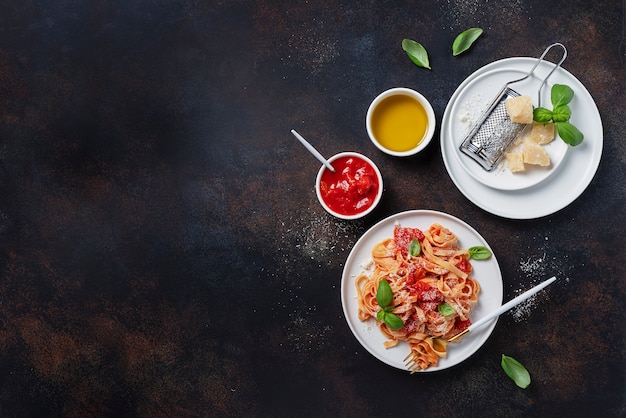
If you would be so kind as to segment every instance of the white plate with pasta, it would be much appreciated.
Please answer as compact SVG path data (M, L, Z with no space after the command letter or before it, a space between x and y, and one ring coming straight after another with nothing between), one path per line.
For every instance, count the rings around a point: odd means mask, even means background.
M411 347L407 341L399 340L395 346L386 349L385 343L390 341L389 336L383 333L376 317L363 318L362 301L362 292L357 290L356 281L359 276L372 274L372 250L390 238L393 242L395 226L405 229L415 228L425 232L428 238L423 240L422 249L424 256L432 252L429 242L433 225L438 225L432 231L444 230L456 236L455 248L465 253L471 247L481 247L489 250L492 254L489 258L481 260L468 260L471 265L471 272L465 268L472 281L478 284L477 298L468 314L470 322L475 322L501 306L503 297L503 286L501 272L495 255L486 241L477 231L465 222L451 215L440 212L427 210L415 210L396 214L379 222L367 231L357 242L348 257L343 271L341 287L341 297L344 314L351 330L361 345L376 358L389 365L403 370L407 370L404 360L411 351ZM446 357L437 359L436 365L427 366L419 372L429 372L443 370L461 363L477 351L486 341L495 327L497 318L483 327L466 335L460 341L447 344ZM430 280L429 273L425 278L422 274L420 280L425 281ZM397 298L394 293L394 305ZM448 273L446 277L455 276ZM404 325L409 326L406 319ZM392 282L394 289L397 285ZM397 306L395 312L401 308Z

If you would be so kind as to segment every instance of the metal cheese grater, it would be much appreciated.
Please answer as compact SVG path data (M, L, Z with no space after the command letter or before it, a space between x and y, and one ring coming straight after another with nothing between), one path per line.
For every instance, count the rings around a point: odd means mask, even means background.
M461 151L479 164L487 171L492 171L498 164L515 140L528 125L511 122L504 103L507 99L520 96L518 92L510 88L509 85L520 82L531 76L536 68L551 48L557 45L563 49L563 56L543 80L538 90L538 102L537 106L541 106L541 91L549 77L563 62L567 56L567 49L561 43L555 43L547 47L528 74L517 80L507 82L464 139L459 147Z

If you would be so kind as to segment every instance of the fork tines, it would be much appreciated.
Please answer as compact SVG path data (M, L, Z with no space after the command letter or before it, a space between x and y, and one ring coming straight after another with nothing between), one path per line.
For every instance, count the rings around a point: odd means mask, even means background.
M415 351L411 350L409 354L403 360L407 368L411 373L412 374L421 369L420 368L418 361L419 357Z

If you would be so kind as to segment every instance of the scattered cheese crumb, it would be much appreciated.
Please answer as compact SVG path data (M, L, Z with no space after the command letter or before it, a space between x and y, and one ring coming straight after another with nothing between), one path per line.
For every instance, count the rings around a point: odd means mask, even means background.
M369 272L373 271L374 267L374 263L373 259L369 258L364 260L363 260L360 265L361 270L364 272Z

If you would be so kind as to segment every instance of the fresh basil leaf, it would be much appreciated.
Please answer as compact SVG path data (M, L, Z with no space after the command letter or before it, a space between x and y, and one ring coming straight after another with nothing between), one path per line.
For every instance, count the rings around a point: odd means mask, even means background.
M456 312L453 307L446 303L446 302L442 302L444 303L439 304L438 309L437 307L439 313L445 317L450 316L456 313Z
M386 313L384 309L378 311L376 318L378 322L383 322L386 315Z
M531 379L528 371L523 365L513 358L503 354L502 357L501 365L506 374L513 380L518 387L523 388L528 387L531 382Z
M419 43L415 41L408 39L403 39L402 44L402 48L407 54L411 61L418 66L428 69L431 69L427 52L425 48Z
M492 253L489 249L483 246L473 246L468 249L468 252L471 259L480 260L482 260L487 259L491 257Z
M383 308L387 307L391 302L392 300L392 290L389 284L386 280L381 280L378 287L376 297L377 302L380 307Z
M421 247L419 241L415 238L414 237L409 246L409 254L414 257L420 256L419 255L421 251Z
M551 100L553 108L570 103L574 96L574 92L569 86L561 84L554 84L551 90Z
M469 49L471 46L478 38L483 32L483 30L479 28L470 28L459 34L455 39L452 46L453 56L456 56Z
M568 122L571 116L571 111L568 105L560 105L556 107L555 107L552 113L553 113L553 121L556 122Z
M568 122L560 122L556 124L557 126L557 131L562 140L571 146L576 146L583 142L584 137L583 133L578 130L575 126Z
M387 313L384 318L385 323L390 329L394 330L398 330L402 328L404 324L403 323L402 319L400 318L396 315L392 313Z
M538 107L534 109L533 113L533 117L534 121L541 123L547 123L551 121L553 116L553 112L550 110L546 108L540 107Z
M391 313L393 311L394 307L392 306L386 306L386 307L382 309L387 313Z

